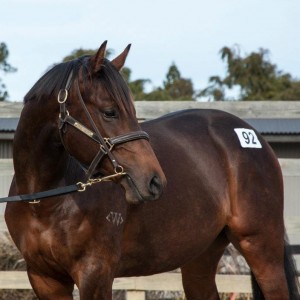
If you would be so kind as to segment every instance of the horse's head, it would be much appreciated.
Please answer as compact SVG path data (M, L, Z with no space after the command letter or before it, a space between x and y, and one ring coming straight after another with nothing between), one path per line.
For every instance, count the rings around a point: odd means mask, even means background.
M97 173L103 176L116 175L113 180L120 182L126 193L127 201L133 203L140 201L157 199L161 194L166 181L164 174L150 144L148 134L140 130L130 91L119 72L123 66L130 48L130 44L118 57L111 61L104 58L106 43L105 41L94 56L82 58L80 66L75 70L71 71L63 88L59 93L58 99L60 103L60 128L63 144L69 153L88 169L87 173L89 178Z

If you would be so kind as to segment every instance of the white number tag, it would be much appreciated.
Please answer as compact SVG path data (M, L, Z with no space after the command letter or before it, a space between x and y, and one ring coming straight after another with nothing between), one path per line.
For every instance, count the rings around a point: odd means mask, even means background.
M240 142L242 148L262 148L262 146L260 142L257 137L256 133L252 129L240 128L235 128L234 130L236 133Z

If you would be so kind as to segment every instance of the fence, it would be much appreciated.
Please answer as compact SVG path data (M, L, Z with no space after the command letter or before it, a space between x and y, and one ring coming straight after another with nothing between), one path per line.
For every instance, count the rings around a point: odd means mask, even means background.
M165 273L144 277L116 278L113 284L113 290L126 290L126 297L127 300L145 300L145 291L164 291L183 292L183 290L180 273ZM216 282L219 293L237 293L250 294L252 293L250 275L216 275ZM31 289L31 287L26 272L20 271L4 271L0 273L0 289Z
M300 118L300 101L230 101L208 102L186 101L136 101L135 104L138 118L145 119L152 119L164 114L184 109L194 108L213 109L217 109L226 111L236 115L242 118ZM19 117L23 106L23 102L10 102L0 101L0 118L14 118Z
M114 290L126 290L126 300L145 300L145 291L183 291L181 280L181 273L165 273L161 274L144 277L117 278L114 280L113 287ZM233 292L244 293L251 293L251 287L250 276L246 275L217 275L216 279L218 291L222 293L229 293ZM0 272L0 289L31 289L31 287L26 272L14 271L6 271L4 272Z

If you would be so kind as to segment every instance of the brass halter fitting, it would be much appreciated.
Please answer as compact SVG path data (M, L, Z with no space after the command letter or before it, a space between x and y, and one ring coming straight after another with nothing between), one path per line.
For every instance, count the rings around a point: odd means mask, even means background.
M98 178L93 179L89 179L86 183L80 182L77 183L78 188L79 187L78 191L80 192L84 192L88 186L91 186L97 183L99 183L105 181L111 181L112 179L117 177L126 175L126 171L125 173L124 170L122 166L118 165L115 169L115 173L113 174Z

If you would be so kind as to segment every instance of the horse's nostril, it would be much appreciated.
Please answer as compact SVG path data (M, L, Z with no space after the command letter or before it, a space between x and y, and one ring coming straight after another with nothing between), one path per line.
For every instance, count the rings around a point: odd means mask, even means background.
M151 194L158 197L161 193L163 188L163 186L160 179L157 175L154 175L151 180L149 184L149 190Z

